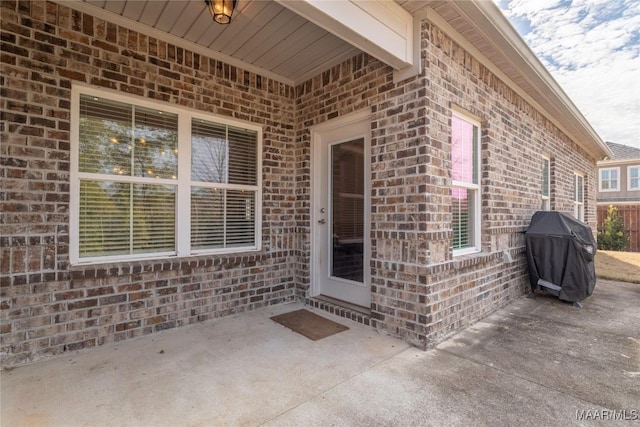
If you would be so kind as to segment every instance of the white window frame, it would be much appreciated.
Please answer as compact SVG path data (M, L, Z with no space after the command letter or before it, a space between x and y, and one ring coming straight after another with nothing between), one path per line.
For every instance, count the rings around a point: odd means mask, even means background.
M473 244L469 247L451 250L454 257L481 252L481 186L481 133L482 129L480 121L473 117L455 110L451 114L471 124L477 128L477 137L475 142L476 146L476 157L477 167L475 180L477 184L470 183L462 181L452 180L452 187L459 187L464 188L473 192L473 214L474 212L472 227L473 225Z
M630 191L636 191L640 190L640 178L639 181L639 186L637 187L632 187L631 179L631 170L634 169L638 169L638 173L640 177L640 165L630 165L628 166L627 167L627 190Z
M176 107L171 104L103 89L74 84L71 91L71 127L70 134L71 140L70 169L70 261L72 265L118 262L175 257L184 257L205 254L228 254L261 250L262 222L262 127L242 121L227 118L182 107ZM84 173L79 173L80 103L80 95L87 95L178 114L178 174L176 180L157 180L153 183L176 185L175 245L176 249L170 252L120 255L93 257L80 257L79 251L80 189L80 180ZM191 124L193 119L200 119L253 131L257 133L256 185L243 185L219 184L218 188L243 189L256 192L254 232L254 245L238 247L219 248L208 250L191 250L191 188L193 184L191 177ZM118 177L109 177L115 181Z
M574 176L574 217L580 221L584 222L585 218L584 199L585 193L585 189L584 174L575 171ZM583 198L580 201L578 195L579 197L580 192L578 191L579 187L579 182L583 183L582 184L582 189L581 193Z
M620 191L620 179L621 181L620 168L618 167L611 167L607 168L600 168L598 173L599 177L599 192L615 192ZM617 184L616 188L603 189L603 177L602 179L603 172L610 172L614 170L617 174ZM607 181L611 182L611 177Z
M551 161L550 157L543 155L542 158L543 167L542 168L542 183L544 183L544 170L545 162L547 165L546 177L547 179L547 195L544 194L544 187L542 187L541 192L541 201L542 199L541 208L544 211L550 211L551 209L550 199L551 191Z

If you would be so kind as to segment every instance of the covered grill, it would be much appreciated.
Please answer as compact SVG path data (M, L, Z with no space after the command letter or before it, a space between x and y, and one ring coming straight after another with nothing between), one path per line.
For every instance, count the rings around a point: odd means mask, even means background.
M558 212L548 211L541 211L534 214L529 227L525 234L526 253L528 265L529 276L532 292L539 289L557 296L562 300L569 301L579 306L579 302L592 294L596 283L594 260L597 245L590 227L569 215Z

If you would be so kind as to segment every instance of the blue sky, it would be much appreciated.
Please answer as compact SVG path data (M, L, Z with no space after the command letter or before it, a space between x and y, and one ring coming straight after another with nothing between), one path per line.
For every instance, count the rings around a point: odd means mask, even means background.
M603 140L624 144L640 148L640 0L494 0L499 7Z

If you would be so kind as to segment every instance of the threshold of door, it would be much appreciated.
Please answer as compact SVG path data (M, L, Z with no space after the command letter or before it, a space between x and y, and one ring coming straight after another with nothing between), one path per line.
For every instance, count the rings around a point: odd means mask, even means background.
M340 317L346 318L368 326L371 325L371 311L367 308L322 295L305 299L305 304L314 308L331 313Z

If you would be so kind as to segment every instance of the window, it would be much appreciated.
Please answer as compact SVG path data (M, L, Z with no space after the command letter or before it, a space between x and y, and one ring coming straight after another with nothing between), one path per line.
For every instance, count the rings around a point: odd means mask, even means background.
M640 165L628 166L628 191L640 190Z
M452 206L454 239L453 244L453 255L459 255L480 251L480 175L479 130L480 126L478 122L454 113L452 117Z
M71 221L72 227L71 257L73 263L151 258L202 253L225 253L260 249L260 233L257 215L261 193L259 171L261 136L260 127L245 125L143 100L86 88L73 87L72 181Z
M574 217L579 220L584 222L584 177L576 172L575 176L574 195Z
M541 210L545 211L549 211L551 209L550 206L550 159L543 156L542 161L542 179L541 198L542 202L541 206Z
M620 169L616 167L617 168L604 168L600 169L599 174L599 191L603 192L614 191L619 191L620 187L619 182Z

